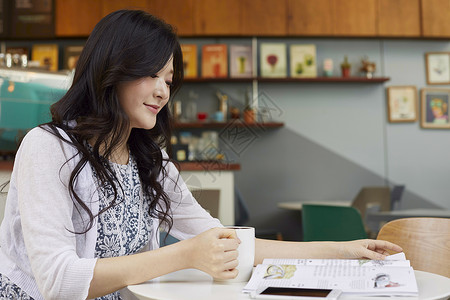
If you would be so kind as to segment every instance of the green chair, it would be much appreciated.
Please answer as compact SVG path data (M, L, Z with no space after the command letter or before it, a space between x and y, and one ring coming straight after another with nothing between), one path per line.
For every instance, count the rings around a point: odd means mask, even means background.
M303 238L304 241L346 241L367 238L367 234L359 211L353 207L323 205L303 204L302 207L302 216Z

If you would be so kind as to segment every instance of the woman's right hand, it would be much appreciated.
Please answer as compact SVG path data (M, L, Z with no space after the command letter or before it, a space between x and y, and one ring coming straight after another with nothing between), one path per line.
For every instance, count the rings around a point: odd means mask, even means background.
M195 268L203 271L218 279L231 279L236 277L238 273L237 267L238 263L238 253L237 249L239 245L240 241L237 236L235 230L223 228L213 228L185 241L188 247L188 256L190 268Z

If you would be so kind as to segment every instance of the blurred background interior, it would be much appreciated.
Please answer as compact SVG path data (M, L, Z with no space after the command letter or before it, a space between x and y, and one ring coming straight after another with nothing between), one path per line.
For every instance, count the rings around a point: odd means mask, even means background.
M11 0L0 2L0 108L0 162L2 183L8 181L18 143L30 128L50 120L48 107L62 96L70 85L78 56L90 32L98 21L109 12L124 8L142 9L162 18L175 27L183 46L186 80L170 104L174 117L173 158L179 161L182 176L201 204L226 225L234 224L255 226L259 237L301 241L307 233L309 205L321 203L334 207L353 207L362 225L362 236L375 237L382 223L400 216L450 216L450 187L448 183L450 138L449 108L450 82L450 4L448 0L114 0ZM431 114L430 98L443 100L441 118ZM345 222L330 219L328 223L334 225ZM325 213L315 213L316 219Z

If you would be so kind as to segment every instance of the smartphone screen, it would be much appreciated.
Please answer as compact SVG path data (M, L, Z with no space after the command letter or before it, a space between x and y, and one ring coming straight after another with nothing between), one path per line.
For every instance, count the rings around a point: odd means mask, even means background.
M311 297L326 298L328 295L333 290L329 289L315 289L295 288L291 288L273 287L269 287L262 292L261 291L261 295L269 295L292 296L304 296Z

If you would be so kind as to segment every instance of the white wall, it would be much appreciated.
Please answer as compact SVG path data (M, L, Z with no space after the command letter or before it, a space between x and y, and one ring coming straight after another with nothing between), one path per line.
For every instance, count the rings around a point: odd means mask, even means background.
M383 177L390 182L406 184L408 190L438 206L450 208L448 179L446 175L450 169L449 151L450 147L450 130L422 129L419 122L394 124L387 122L385 87L396 85L415 85L420 93L421 88L438 86L427 86L425 74L425 52L450 51L450 41L378 40L306 39L282 40L287 43L316 43L319 64L324 58L331 57L335 64L335 74L339 73L338 68L343 56L347 54L353 65L352 71L355 73L362 57L366 55L377 64L376 76L390 76L391 80L383 84L313 83L264 83L259 85L283 110L280 120L284 121L287 128L337 154ZM439 88L450 88L448 84Z
M425 68L425 52L450 51L450 42L446 40L404 40L301 38L259 38L258 42L282 42L288 44L316 44L319 74L324 58L333 58L335 75L340 75L339 66L346 54L352 64L352 75L357 75L361 59L366 56L377 64L376 76L391 77L389 82L379 83L259 83L259 90L269 97L281 110L278 120L285 122L285 127L270 133L261 133L251 147L234 159L243 163L237 175L237 186L243 191L244 197L256 203L251 207L262 218L269 217L262 212L261 199L272 193L275 187L281 197L263 202L276 204L281 198L304 199L313 196L329 198L352 198L362 185L381 184L405 184L407 193L406 207L435 206L450 208L450 189L446 175L450 169L449 151L450 147L450 130L421 129L419 122L392 124L387 122L386 101L386 87L396 85L414 85L419 89L426 87ZM194 90L200 95L199 106L206 110L218 108L215 92L218 88L242 103L245 90L252 84L239 83L191 84L186 83L180 93L181 101L186 99L187 91ZM186 39L181 42L202 44L209 43L234 43L249 44L250 38L237 39ZM314 162L320 146L327 165L321 165L319 159L315 166L308 165L306 171L301 163L307 163L308 157ZM263 171L266 177L260 179L260 188L252 189L254 176L260 177ZM346 176L328 177L327 170ZM311 181L307 177L325 179ZM263 168L267 164L271 166L270 171ZM295 147L287 152L285 147ZM271 174L280 175L274 179ZM440 87L450 88L448 84ZM347 185L347 191L342 185Z
M450 166L450 130L434 129L422 129L419 122L411 124L387 124L386 136L388 145L387 160L389 178L395 181L405 182L409 188L417 194L435 204L450 209L450 187L448 177ZM401 41L389 40L383 42L386 73L392 78L388 85L415 85L418 89L420 96L420 88L443 88L450 89L450 85L432 86L426 84L425 57L425 52L440 52L445 51L450 52L450 41Z

